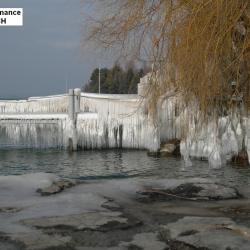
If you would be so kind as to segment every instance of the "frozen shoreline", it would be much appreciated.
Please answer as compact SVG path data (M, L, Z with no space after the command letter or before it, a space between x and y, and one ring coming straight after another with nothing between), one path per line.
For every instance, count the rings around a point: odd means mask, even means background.
M125 250L134 245L141 249L177 249L184 250L183 245L190 245L190 249L218 249L225 249L230 246L232 250L240 244L241 249L247 249L250 241L244 232L248 232L250 224L250 200L245 198L235 199L227 199L234 189L225 189L226 200L208 200L202 201L177 199L155 196L153 200L149 200L145 195L137 192L149 188L156 190L176 190L177 187L188 183L192 184L203 185L207 191L196 195L215 195L217 188L210 179L197 178L182 180L170 179L134 178L122 180L94 181L85 181L73 187L64 190L60 193L42 196L35 191L39 188L45 188L61 180L53 174L38 173L19 176L0 176L0 249L9 246L13 249L39 249L43 250L52 249L70 249L74 250L87 249L107 249L112 250L116 249ZM200 222L201 228L194 228L198 232L189 236L185 232L189 230L189 226L183 227L187 220L196 221L197 226ZM213 242L207 236L212 233L221 234L230 238L230 242L222 238L216 242L216 248L209 248ZM206 219L210 221L212 230L206 231L202 229ZM177 239L176 232L171 230L180 230L179 234L184 234ZM242 232L239 236L234 237L234 230ZM213 229L214 225L221 225L221 229ZM225 225L230 228L225 235L224 229ZM199 244L195 243L196 236L201 239ZM217 189L222 194L222 185ZM195 225L189 224L192 231ZM195 195L190 192L186 195ZM165 233L170 230L170 235ZM193 215L197 219L192 219Z

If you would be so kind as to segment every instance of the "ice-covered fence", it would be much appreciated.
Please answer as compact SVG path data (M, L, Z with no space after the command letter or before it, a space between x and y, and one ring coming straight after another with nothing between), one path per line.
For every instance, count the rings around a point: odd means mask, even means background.
M166 142L167 140L176 139L180 139L181 137L181 123L179 101L177 97L170 97L172 98L165 99L158 107L158 124L160 132L160 139L162 143Z
M105 94L100 94L82 93L81 96L81 102L80 107L81 111L88 112L95 112L100 114L101 115L106 116L111 115L117 117L117 116L126 115L130 115L138 111L140 108L139 104L141 103L141 99L139 99L137 95Z
M68 95L56 95L52 96L38 97L33 97L29 98L26 100L10 100L8 101L4 100L0 100L0 114L7 113L63 113L68 112Z
M148 149L152 151L157 150L159 146L159 142L158 138L157 131L147 119L145 116L141 115L126 116L118 118L110 117L112 116L106 117L100 116L95 113L84 113L78 115L77 129L78 139L78 145L83 148L127 148L144 149Z
M67 143L67 134L65 133L67 125L67 121L68 117L64 114L18 114L0 114L0 147L16 147L37 148L64 147Z
M145 108L143 100L138 97L138 95L124 95L92 94L82 93L81 98L81 109L90 114L97 114L88 117L80 115L78 117L78 144L85 148L127 148L148 149L155 152L159 147L159 139L158 128L155 127L151 119L150 120L146 111L145 113Z
M79 108L78 105L78 96L79 90L70 90L69 95L63 95L44 97L36 97L25 100L17 101L0 101L0 145L8 144L29 147L65 147L72 146L72 149L82 148L86 149L105 148L125 148L148 149L154 151L159 148L159 135L158 130L149 118L142 101L137 95L121 95L93 94L81 93Z
M0 101L0 145L3 146L25 147L34 148L44 148L55 147L66 148L68 145L69 137L72 136L72 123L68 116L69 106L69 97L68 93L63 95L58 95L39 97L31 97L26 100L18 100Z
M0 146L4 147L8 146L15 147L42 148L57 147L65 147L67 144L67 126L68 114L67 116L69 102L68 101L68 95L59 95L39 97L32 97L25 100L18 100L0 101Z

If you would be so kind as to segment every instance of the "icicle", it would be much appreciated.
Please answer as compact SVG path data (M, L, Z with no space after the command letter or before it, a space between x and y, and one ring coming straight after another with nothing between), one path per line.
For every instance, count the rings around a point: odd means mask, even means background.
M218 144L215 144L215 146L212 152L209 156L208 158L209 164L212 168L216 168L221 167L223 163L222 160L220 152L220 149Z
M192 163L190 159L189 144L190 142L187 140L183 141L181 141L180 147L180 151L184 161L186 167L192 166Z

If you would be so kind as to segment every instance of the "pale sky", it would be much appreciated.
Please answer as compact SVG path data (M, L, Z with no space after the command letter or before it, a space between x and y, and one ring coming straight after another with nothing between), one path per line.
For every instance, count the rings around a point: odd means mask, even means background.
M99 66L110 66L114 60L107 54L102 53L92 45L88 44L85 46L81 46L87 28L84 21L86 13L91 14L91 10L84 10L82 0L0 0L0 8L12 7L23 8L24 14L24 23L23 27L0 27L0 98L21 98L31 96L47 95L64 93L68 82L69 87L80 87L88 80L93 69Z

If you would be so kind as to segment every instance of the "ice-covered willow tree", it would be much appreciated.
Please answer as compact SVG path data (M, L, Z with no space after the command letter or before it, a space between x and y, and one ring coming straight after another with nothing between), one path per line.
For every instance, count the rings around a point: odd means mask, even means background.
M235 113L245 115L250 108L250 1L246 0L102 0L95 0L95 9L98 13L92 20L89 39L98 41L107 48L111 47L120 48L122 53L137 59L142 58L148 60L152 66L152 79L150 93L150 103L152 108L156 107L156 104L160 97L170 92L178 92L182 97L183 102L186 106L194 103L205 119L212 115L217 116Z

